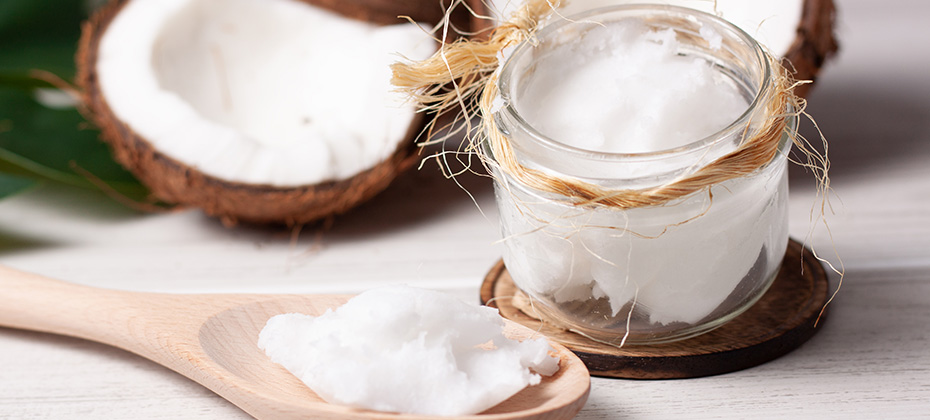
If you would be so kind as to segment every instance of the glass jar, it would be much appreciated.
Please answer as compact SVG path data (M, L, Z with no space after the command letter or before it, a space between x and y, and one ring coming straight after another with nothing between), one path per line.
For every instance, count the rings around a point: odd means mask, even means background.
M745 136L760 128L770 111L772 70L762 48L742 30L715 16L685 8L651 5L606 7L566 18L556 17L531 40L518 46L501 69L498 82L499 95L493 117L500 134L512 145L514 159L528 169L616 190L656 188L692 174L736 149ZM664 204L626 208L579 204L576 198L531 188L493 164L496 198L500 213L505 265L518 288L531 298L535 311L545 320L600 341L616 344L653 344L687 338L712 330L745 311L763 295L776 276L788 242L786 154L792 143L786 134L781 135L776 156L749 174L709 185L705 189ZM740 92L750 106L736 121L714 134L673 149L640 153L609 153L576 148L542 134L521 116L521 98L553 45L575 39L578 31L626 19L637 19L653 28L674 30L680 47L677 53L705 60ZM700 33L710 27L723 38L715 49ZM786 131L793 131L797 118L791 117ZM490 148L484 152L496 160Z

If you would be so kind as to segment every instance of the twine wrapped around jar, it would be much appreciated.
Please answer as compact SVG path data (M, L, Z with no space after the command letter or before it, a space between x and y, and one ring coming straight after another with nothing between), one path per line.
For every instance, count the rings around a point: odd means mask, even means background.
M423 109L435 112L438 117L451 112L459 112L459 119L466 122L479 117L483 129L469 132L468 152L477 153L483 164L498 170L530 188L570 198L572 205L627 209L663 205L698 192L707 191L710 186L752 173L773 159L783 135L787 135L805 161L796 163L812 169L822 193L829 189L829 161L814 148L788 124L789 120L804 114L806 101L794 94L794 88L809 82L796 81L778 59L766 52L765 57L772 71L767 85L761 86L757 101L763 101L763 112L746 121L741 140L735 150L692 172L662 185L639 189L616 189L594 184L578 178L561 175L526 167L516 160L511 142L498 128L493 116L498 90L498 79L504 53L524 41L533 43L537 32L548 19L561 18L557 10L565 2L544 0L529 0L505 22L496 27L485 41L461 39L451 44L444 44L434 56L421 62L394 64L393 84L406 91ZM479 146L486 141L487 148Z

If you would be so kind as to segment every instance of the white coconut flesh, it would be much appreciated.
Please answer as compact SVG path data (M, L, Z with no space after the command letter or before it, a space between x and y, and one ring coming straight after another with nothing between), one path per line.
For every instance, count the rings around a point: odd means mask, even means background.
M687 0L572 0L559 10L561 14L567 16L587 10L614 5L629 4L663 4L687 7L716 15L734 24L753 37L773 54L782 56L787 52L797 36L797 28L801 22L804 0ZM506 19L522 2L515 0L493 0L493 4L498 11L500 19Z
M406 137L416 110L391 88L389 65L400 58L423 59L435 50L435 43L413 24L379 26L346 18L294 0L130 0L109 25L100 42L96 69L101 91L114 115L161 153L189 167L227 182L292 187L350 178L388 158Z

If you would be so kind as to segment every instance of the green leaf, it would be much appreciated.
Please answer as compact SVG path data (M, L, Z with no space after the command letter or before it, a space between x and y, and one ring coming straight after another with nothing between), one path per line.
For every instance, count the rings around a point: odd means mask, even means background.
M0 199L22 192L38 184L37 180L22 177L5 174L0 173Z
M148 201L149 193L132 175L114 162L107 146L98 139L99 131L91 127L75 108L53 109L40 104L33 96L34 89L51 87L49 82L35 78L31 73L35 70L48 71L64 79L71 79L75 72L74 58L80 34L81 23L89 16L89 10L102 2L97 0L0 0L0 173L11 174L34 179L45 179L83 187L99 188L138 202Z
M65 79L73 78L75 70L74 57L80 33L81 22L88 17L85 1L73 0L1 0L0 5L0 74L24 77L31 69L40 69L52 72Z
M133 176L114 161L108 147L98 139L99 131L91 127L75 108L59 109L48 108L37 102L28 90L0 87L0 171L41 178L83 187L98 187L101 181L120 193L135 200L144 200L149 193Z

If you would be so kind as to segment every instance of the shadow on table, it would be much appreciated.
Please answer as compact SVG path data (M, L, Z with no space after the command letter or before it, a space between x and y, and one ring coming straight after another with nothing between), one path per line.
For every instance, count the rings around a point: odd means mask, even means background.
M31 236L26 233L10 231L0 226L0 256L5 256L25 252L32 250L46 248L58 245L58 243Z
M377 235L382 235L402 230L443 217L452 217L465 211L479 213L478 202L482 208L493 205L493 191L492 182L489 177L468 173L457 176L453 179L445 178L435 161L429 161L424 164L422 169L412 169L393 182L387 190L373 199L346 214L334 219L330 234L339 236L343 239L350 240L360 237L366 238ZM480 165L476 159L475 164Z
M301 227L296 233L302 245L311 244L321 234L327 243L370 239L404 230L467 211L479 214L483 208L494 205L492 181L489 177L468 172L450 179L443 174L435 160L428 160L420 169L412 168L395 179L386 190L344 214L335 216L330 220L317 221ZM268 239L277 240L287 240L295 234L295 229L283 226L265 226L241 225L233 228L238 234L259 241ZM228 230L215 220L210 223L216 230ZM476 157L473 163L477 169L484 171Z
M35 191L31 191L20 197L13 197L9 200L28 200L30 204L29 208L41 208L43 217L31 217L28 223L24 223L17 211L30 211L8 206L4 208L4 218L0 222L0 257L37 249L57 246L62 244L52 240L34 235L30 230L30 224L44 222L45 218L53 219L59 216L66 219L75 218L92 222L125 220L146 216L145 213L131 209L108 197L102 192L52 183L46 183Z

